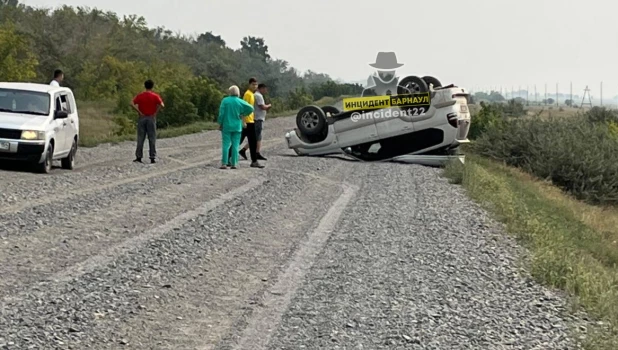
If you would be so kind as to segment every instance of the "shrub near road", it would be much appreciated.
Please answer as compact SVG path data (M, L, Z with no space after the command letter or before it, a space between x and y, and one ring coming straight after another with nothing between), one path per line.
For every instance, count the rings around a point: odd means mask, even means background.
M618 112L596 107L587 112L568 117L528 118L509 117L499 105L486 105L473 117L474 135L475 139L465 166L449 165L444 173L454 182L462 184L470 196L496 215L506 224L508 231L517 237L531 252L529 267L533 276L547 285L565 290L574 297L573 307L581 306L596 319L588 329L574 330L587 337L586 348L597 350L614 350L618 348L618 248L618 132Z
M540 119L528 119L492 120L491 126L477 139L474 145L474 152L521 169L542 179L550 180L554 184L579 199L594 204L618 204L618 139L615 137L618 123L618 113L597 107L582 115L567 118L555 117ZM482 110L479 115L490 113Z

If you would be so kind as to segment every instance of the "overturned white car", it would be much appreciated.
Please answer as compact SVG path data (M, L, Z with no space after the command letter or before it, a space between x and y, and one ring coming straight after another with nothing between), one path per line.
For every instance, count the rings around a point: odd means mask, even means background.
M361 161L400 161L431 165L441 165L453 158L464 162L464 157L457 152L459 145L470 142L467 138L470 125L470 114L468 108L469 93L465 89L452 85L441 87L437 78L409 76L398 82L397 96L374 96L345 99L343 103L343 112L333 106L321 107L311 105L303 108L298 112L296 120L297 128L287 133L285 137L289 148L294 150L298 155L316 156L343 153Z

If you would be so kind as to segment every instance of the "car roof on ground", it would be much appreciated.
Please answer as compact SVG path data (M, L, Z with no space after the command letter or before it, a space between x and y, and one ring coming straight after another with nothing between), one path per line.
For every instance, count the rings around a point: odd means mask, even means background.
M9 89L25 90L29 91L42 92L49 93L49 92L66 90L68 88L54 86L47 84L33 83L11 82L0 82L0 88Z

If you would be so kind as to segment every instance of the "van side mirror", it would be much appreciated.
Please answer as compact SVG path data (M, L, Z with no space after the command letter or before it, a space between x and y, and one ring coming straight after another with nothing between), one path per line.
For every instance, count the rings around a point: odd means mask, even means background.
M56 111L54 117L54 119L63 119L68 118L68 112L66 111Z

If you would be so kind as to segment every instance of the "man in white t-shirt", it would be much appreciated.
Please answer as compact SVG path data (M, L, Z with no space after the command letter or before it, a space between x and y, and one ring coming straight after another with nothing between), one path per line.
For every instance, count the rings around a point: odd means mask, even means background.
M54 77L53 79L50 83L50 85L59 87L64 77L63 71L59 69L58 69L54 72Z
M258 160L265 160L267 159L260 154L261 147L262 133L264 121L265 121L267 111L272 107L271 104L265 104L264 95L267 91L267 86L261 82L258 86L257 90L254 94L255 101L254 108L254 119L256 136L257 142L256 153Z

